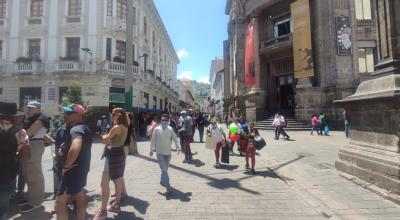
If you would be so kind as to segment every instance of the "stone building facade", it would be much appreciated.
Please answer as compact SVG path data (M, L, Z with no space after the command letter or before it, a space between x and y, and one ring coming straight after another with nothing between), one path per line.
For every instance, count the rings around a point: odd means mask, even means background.
M125 105L126 100L127 48L132 49L132 60L133 68L131 73L133 77L133 111L146 111L151 110L176 111L179 103L177 88L177 66L179 60L166 30L152 0L133 0L133 9L127 10L127 0L2 0L0 6L0 99L17 101L20 106L31 100L37 100L41 102L45 113L53 115L58 113L58 107L66 90L67 86L76 83L82 88L83 98L95 112L108 112L111 108ZM132 12L132 19L128 24L133 26L133 33L127 35L127 16L128 11ZM128 35L131 39L132 45L126 45Z
M279 111L287 115L291 115L300 121L308 122L312 114L322 112L326 113L329 123L333 126L342 126L342 109L336 108L332 101L344 98L352 94L360 83L370 77L377 61L376 38L376 25L375 0L252 0L245 1L237 0L228 0L225 13L231 17L228 26L229 39L225 44L225 69L229 68L225 76L229 78L225 80L226 92L231 95L227 99L234 105L245 105L248 117L258 120L262 119ZM244 85L245 40L248 24L254 20L254 60L256 84L249 86ZM306 60L311 69L308 75L297 74L299 65ZM296 25L303 25L308 22L310 31L300 34L296 30ZM299 49L299 39L303 41L306 35L310 42L310 48ZM305 13L298 17L296 13Z

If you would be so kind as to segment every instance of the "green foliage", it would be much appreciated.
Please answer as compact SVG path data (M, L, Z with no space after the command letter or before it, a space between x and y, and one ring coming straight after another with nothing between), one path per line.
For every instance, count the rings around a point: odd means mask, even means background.
M82 90L80 86L74 83L68 87L65 96L62 97L62 106L67 106L71 104L80 104L84 106L84 103L82 99Z

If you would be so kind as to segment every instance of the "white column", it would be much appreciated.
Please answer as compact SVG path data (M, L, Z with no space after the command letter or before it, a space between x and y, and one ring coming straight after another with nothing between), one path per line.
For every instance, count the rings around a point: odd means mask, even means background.
M58 26L59 16L60 18L58 11L59 0L51 0L50 3L50 11L48 19L49 20L48 35L47 57L48 61L53 62L51 61L55 62L58 58L59 55L61 55L57 49L58 48L58 40L57 42L58 36Z
M98 0L89 0L89 2L88 9L89 7L88 13L89 11L88 18L88 40L87 47L92 50L93 55L95 55L97 51L97 18L98 4ZM94 59L96 59L95 56Z
M11 1L7 1L11 8L11 13L8 15L10 19L10 23L6 24L10 26L10 34L8 47L9 49L9 58L8 60L13 62L19 56L18 52L22 49L23 44L19 45L20 19L20 0L15 0Z

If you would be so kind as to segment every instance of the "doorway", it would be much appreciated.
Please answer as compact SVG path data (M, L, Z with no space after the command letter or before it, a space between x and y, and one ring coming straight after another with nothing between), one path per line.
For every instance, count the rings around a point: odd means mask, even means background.
M292 114L293 111L295 106L293 82L293 75L286 75L282 76L278 76L277 79L277 90L279 107L280 111L288 111L286 112Z

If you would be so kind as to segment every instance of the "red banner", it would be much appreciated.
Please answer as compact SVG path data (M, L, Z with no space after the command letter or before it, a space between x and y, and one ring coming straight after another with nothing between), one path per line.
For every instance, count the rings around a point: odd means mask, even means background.
M254 29L255 19L253 18L248 25L248 28L246 36L245 55L245 63L244 67L245 75L245 85L248 86L252 86L256 84L255 70L254 53Z

